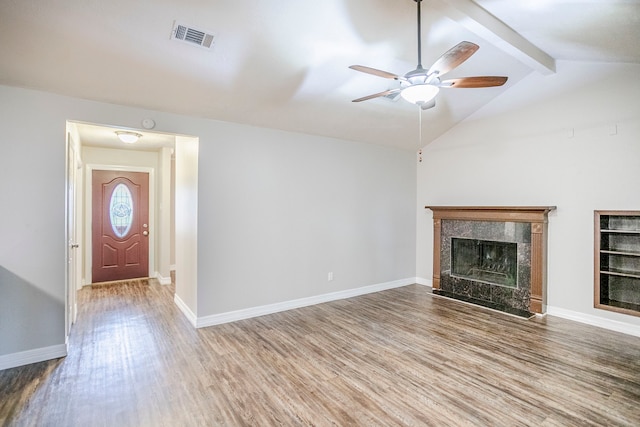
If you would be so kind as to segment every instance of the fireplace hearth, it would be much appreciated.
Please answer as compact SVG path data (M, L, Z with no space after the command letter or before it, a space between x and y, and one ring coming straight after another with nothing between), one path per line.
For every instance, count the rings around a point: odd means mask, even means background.
M546 306L546 251L547 213L556 207L470 207L426 206L433 211L434 225L434 253L433 292L440 295L473 303L524 317L545 313Z

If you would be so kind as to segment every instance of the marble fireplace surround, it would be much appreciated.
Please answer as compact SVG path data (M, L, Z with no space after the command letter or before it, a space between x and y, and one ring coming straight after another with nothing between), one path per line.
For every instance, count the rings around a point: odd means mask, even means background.
M548 214L556 206L496 206L492 207L474 206L425 206L433 211L434 231L433 293L452 298L465 301L525 317L535 314L543 314L546 307L546 254ZM518 271L517 286L511 287L452 276L451 271L451 238L464 238L517 243Z

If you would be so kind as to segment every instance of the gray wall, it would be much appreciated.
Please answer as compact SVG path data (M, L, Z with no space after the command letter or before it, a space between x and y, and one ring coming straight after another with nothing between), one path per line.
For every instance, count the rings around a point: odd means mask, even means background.
M198 317L386 282L415 276L415 239L415 211L408 206L415 204L415 153L377 146L263 129L234 127L217 135L215 144L200 141L199 228L199 283L205 280L211 285L198 288ZM334 281L327 282L329 272L334 272Z
M415 277L415 208L416 169L414 153L365 144L264 129L88 101L0 85L0 147L0 196L3 201L0 255L3 289L10 288L5 306L13 306L30 325L9 316L0 318L0 356L64 343L65 252L65 120L138 128L142 119L152 117L157 123L156 131L198 136L199 140L198 184L197 289L187 291L197 298L197 307L190 307L199 317L228 311ZM38 304L32 299L34 293L54 303ZM327 272L334 271L335 281L327 282Z

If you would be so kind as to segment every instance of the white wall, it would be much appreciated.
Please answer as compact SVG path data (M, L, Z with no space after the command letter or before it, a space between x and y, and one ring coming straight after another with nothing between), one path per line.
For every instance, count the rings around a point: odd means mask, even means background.
M197 289L185 288L188 309L201 316L415 277L415 202L416 172L415 153L365 144L264 129L78 99L0 85L0 147L0 197L3 201L0 256L2 278L3 304L12 308L10 315L1 314L0 356L64 343L65 251L65 124L69 120L138 128L143 118L151 117L157 122L156 131L198 136L197 197ZM327 272L334 271L335 281L327 282ZM176 164L176 180L183 173ZM176 246L180 230L176 224ZM40 304L33 295L42 295ZM20 312L22 321L13 315Z
M59 107L32 92L18 92L0 87L0 189L1 210L0 221L0 355L65 344L64 317L66 254L65 229L65 144L66 122L48 112Z
M640 210L640 194L637 187L640 179L640 64L602 64L559 62L557 74L549 76L531 75L423 150L424 162L418 165L417 212L417 275L428 280L432 277L432 252L433 236L431 211L423 209L426 205L555 205L558 209L550 214L548 249L548 303L551 312L595 323L601 318L609 325L621 322L622 330L640 333L640 318L593 309L593 220L593 210L606 209Z
M127 150L117 149L112 149L90 146L82 146L82 154L84 164L94 165L116 166L145 167L157 169L159 163L158 152L150 151Z
M175 269L176 255L175 246L175 237L176 239L175 230L175 210L176 206L175 199L176 171L176 167L175 156L171 157L170 173L171 177L170 184L170 210L171 214L170 223L170 240L172 243L170 249L170 269ZM197 158L196 163L197 165Z
M215 143L200 142L200 182L198 246L199 284L205 279L209 285L198 289L198 317L382 283L415 276L415 153L377 146L278 131L233 126L217 134ZM328 282L328 272L333 272L335 280Z
M197 138L188 138L179 136L176 141L175 182L175 242L176 272L175 299L193 324L197 324L198 270L198 169L197 165L198 159L199 142ZM208 285L204 281L203 286Z
M174 187L172 183L173 179L173 169L172 158L173 148L163 147L158 154L158 159L157 196L157 206L156 231L157 235L156 244L157 248L156 263L157 277L161 284L171 284L170 270L171 264L171 255L174 244L172 231L173 213L173 197L171 192Z

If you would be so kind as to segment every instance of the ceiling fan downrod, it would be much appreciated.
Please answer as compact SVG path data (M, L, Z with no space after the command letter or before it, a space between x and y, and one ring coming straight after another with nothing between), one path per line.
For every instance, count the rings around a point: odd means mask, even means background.
M421 4L422 0L414 0L417 4L417 35L418 57L418 62L417 69L422 69L421 56L421 50L422 52L421 45Z

